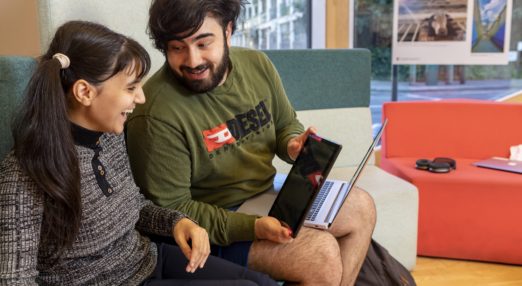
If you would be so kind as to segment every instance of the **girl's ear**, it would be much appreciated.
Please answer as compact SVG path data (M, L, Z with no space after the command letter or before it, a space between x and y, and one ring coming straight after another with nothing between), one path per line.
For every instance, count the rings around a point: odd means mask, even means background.
M72 89L73 97L77 102L84 106L90 106L93 100L96 95L96 88L88 82L85 80L81 79L76 81L73 85Z

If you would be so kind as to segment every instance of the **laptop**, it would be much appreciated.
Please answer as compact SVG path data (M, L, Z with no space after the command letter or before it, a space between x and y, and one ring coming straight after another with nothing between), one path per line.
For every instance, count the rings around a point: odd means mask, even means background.
M517 173L522 174L522 161L512 160L506 158L498 157L492 157L492 158L477 162L473 163L473 165L480 167L494 169L504 171Z
M332 224L351 190L355 185L372 153L374 148L379 141L387 122L386 119L377 133L353 175L349 181L333 180L325 179L322 183L318 192L314 197L313 202L308 206L303 207L301 204L300 208L302 213L294 213L292 216L298 218L303 216L304 220L297 226L297 231L301 225L309 227L327 230ZM239 212L264 216L268 215L278 197L278 195L288 176L281 174L277 174L274 179L274 189L264 192L245 201L236 211ZM289 198L284 204L291 205L296 202L303 203L298 200ZM294 237L298 234L292 228ZM296 221L285 224L290 225Z
M307 212L310 208L315 203L315 199L324 184L328 184L325 180L333 166L337 157L341 150L342 145L313 134L309 135L303 146L290 171L284 181L277 196L270 209L268 216L274 217L291 230L294 237L296 236L307 216Z

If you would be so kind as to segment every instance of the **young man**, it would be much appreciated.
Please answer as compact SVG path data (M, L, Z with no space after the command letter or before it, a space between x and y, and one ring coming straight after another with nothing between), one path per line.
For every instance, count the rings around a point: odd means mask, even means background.
M273 217L258 217L234 212L230 210L252 196L272 188L275 170L271 163L275 154L291 163L299 152L307 135L316 131L311 128L304 130L287 98L277 71L262 52L239 48L230 48L231 37L243 0L154 0L150 9L149 30L157 48L166 55L166 64L147 83L144 88L148 103L135 109L127 124L128 148L136 181L150 199L162 206L175 208L191 216L207 229L212 243L223 246L212 250L214 254L269 274L274 278L309 285L349 285L353 284L366 254L375 222L375 209L371 197L362 190L354 190L329 232L304 227L293 241L290 232Z

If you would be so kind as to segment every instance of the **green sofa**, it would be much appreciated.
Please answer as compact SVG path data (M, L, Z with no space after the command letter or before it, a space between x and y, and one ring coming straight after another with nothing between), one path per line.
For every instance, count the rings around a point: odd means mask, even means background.
M372 121L369 107L370 97L370 84L371 68L369 51L361 49L348 49L344 50L277 50L265 51L279 71L289 98L296 109L299 118L305 126L313 125L317 127L319 134L342 144L343 149L329 177L346 180L350 178L363 155L370 145L372 138ZM417 238L418 196L416 187L404 180L390 174L375 166L373 157L361 175L358 186L370 193L374 199L377 210L377 223L374 233L374 238L387 248L398 260L410 270L414 268L416 261ZM12 145L10 130L10 119L17 106L35 64L35 60L31 58L15 57L0 57L0 156L3 158ZM286 173L291 166L279 160L273 161L279 172Z

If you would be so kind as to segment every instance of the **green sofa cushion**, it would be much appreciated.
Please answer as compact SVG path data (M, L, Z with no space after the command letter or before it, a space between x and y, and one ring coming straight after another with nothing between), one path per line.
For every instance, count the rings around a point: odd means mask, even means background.
M12 147L11 124L13 114L17 109L23 96L25 89L34 69L36 66L36 60L30 57L0 56L0 160L4 158L4 157Z
M296 110L305 110L354 107L369 107L370 100L371 54L367 49L309 49L305 50L264 50L274 64L280 75L288 97Z

